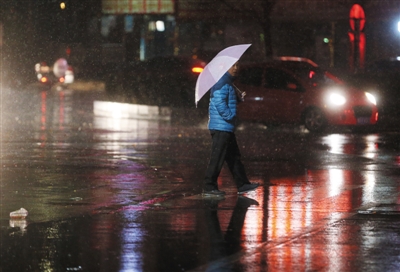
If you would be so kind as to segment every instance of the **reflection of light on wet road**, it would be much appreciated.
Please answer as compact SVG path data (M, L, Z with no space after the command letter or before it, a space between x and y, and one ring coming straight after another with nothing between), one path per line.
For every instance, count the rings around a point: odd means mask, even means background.
M112 155L107 157L100 153L103 158L110 158L115 161L119 174L107 176L104 172L99 177L107 186L99 190L93 190L93 196L102 200L100 205L106 207L111 206L115 203L127 204L149 198L159 191L163 191L160 186L152 187L158 181L153 177L148 177L145 173L146 168L129 160L120 160L129 157L136 157L137 148L144 149L158 139L162 128L161 122L167 121L126 118L116 102L109 116L93 116L93 123L94 134L92 134L94 141L92 145L93 150L103 150ZM114 219L112 214L103 216L104 220L93 223L93 246L103 254L114 248L118 247L113 243L120 243L121 249L119 258L121 271L139 271L143 269L143 241L146 229L140 221L139 217L150 203L142 203L138 205L129 205L119 211L124 223L121 227L119 236L121 241L112 241L107 235L119 220ZM58 112L60 116L60 126L65 117L61 106ZM176 223L170 226L182 227L181 222ZM188 218L179 218L184 221ZM165 132L163 136L169 135Z
M160 122L153 120L126 119L122 118L106 117L100 117L96 116L94 119L94 128L100 130L104 130L108 133L97 133L95 136L97 140L110 141L127 141L125 140L133 141L141 139L149 139L154 140L158 138L158 134ZM114 149L116 147L112 146L110 147Z
M21 251L15 247L18 237L7 236L10 241L6 245L14 248L8 260L14 260L14 252L29 252L24 261L30 266L39 260L42 270L52 270L73 255L78 265L84 260L94 268L89 271L161 271L168 264L175 268L167 271L179 271L205 264L214 249L209 230L206 225L205 211L217 211L219 219L211 224L220 227L220 235L231 231L231 221L238 198L229 172L224 170L218 180L220 187L227 192L227 198L218 203L218 208L207 208L202 199L183 196L198 193L208 153L209 136L206 130L174 126L167 121L124 118L121 112L98 116L81 108L80 95L73 100L67 93L38 93L27 101L34 99L34 114L18 114L16 124L10 123L27 138L10 139L5 145L2 189L7 191L2 196L2 201L10 206L17 202L32 211L32 221L52 220L90 213L83 224L70 220L75 229L50 224L42 226L50 232L43 237L31 239L35 227L28 228L24 235L30 235ZM398 146L396 141L389 145L375 135L345 134L310 137L289 133L290 139L273 131L262 131L260 138L252 142L254 134L243 130L240 135L247 142L243 150L252 182L262 183L263 187L245 195L259 202L259 206L250 206L245 214L238 212L241 216L238 234L227 241L240 244L227 258L247 258L236 271L355 271L349 268L355 255L380 246L384 244L370 224L356 230L359 225L345 226L342 219L354 213L360 206L384 201L398 201ZM397 148L386 153L378 149L377 142L382 143L382 148ZM80 243L75 250L76 243L70 241L74 234ZM353 241L361 238L364 249ZM28 260L33 251L39 258ZM44 243L31 250L39 239ZM60 258L58 252L66 252L65 259ZM233 244L224 242L225 249L229 249ZM9 218L4 210L2 218ZM82 266L74 265L71 270Z
M267 240L266 246L279 245L272 253L268 252L265 256L250 257L255 263L264 261L270 265L271 271L306 271L315 269L319 265L338 271L347 264L341 263L341 257L335 255L331 258L315 259L315 250L332 251L336 252L344 249L344 246L339 242L349 238L345 232L337 235L327 235L326 239L334 239L334 241L328 241L326 245L322 244L318 249L312 248L316 241L297 244L288 244L286 243L298 235L317 230L329 223L333 224L361 205L363 193L357 184L368 183L374 183L373 176L365 176L359 175L350 170L338 169L325 169L321 170L307 170L303 177L297 176L271 179L272 186L259 190L250 196L263 204L248 211L243 231L244 247L248 250ZM265 200L268 209L262 209ZM267 231L267 237L263 239L263 232Z
M367 146L364 152L366 157L372 159L376 157L376 153L378 149L378 146L376 142L378 141L378 136L376 135L368 135L366 136L365 137L365 141Z
M370 171L365 173L365 186L363 187L362 200L363 204L366 204L375 202L376 200L374 195L376 194L375 190L376 182L375 172Z
M259 203L259 206L251 206L248 210L246 214L243 230L242 232L244 241L246 241L243 246L244 248L249 249L255 247L263 241L263 231L264 221L266 218L265 210L259 207L264 207L264 196L263 198L265 188L260 188L253 192L249 193L249 197L255 200Z
M329 186L328 193L333 196L337 195L342 189L344 179L343 178L343 170L339 169L329 169Z
M42 91L41 94L41 130L47 129L46 128L46 103L47 93L46 91Z
M65 117L65 103L64 105L65 100L65 96L63 91L60 91L59 94L59 101L60 99L59 106L59 113L58 111L59 117L59 130L63 130L64 129Z
M122 242L121 259L120 263L121 267L121 271L142 271L142 252L139 247L143 242L144 233L144 229L138 221L138 212L129 210L124 212L123 216L129 221L124 227L121 231Z
M330 152L332 153L339 154L343 153L343 148L345 136L343 135L337 134L333 134L323 138L323 142L331 147Z
M312 207L308 201L312 198L312 191L306 186L292 186L288 185L290 180L286 179L288 183L282 186L272 186L269 191L268 212L268 235L270 239L278 239L284 237L293 233L293 232L305 227L309 226L312 218Z
M374 159L376 155L378 148L377 141L379 140L377 135L356 135L358 136L350 135L333 134L322 138L322 142L330 147L330 152L334 154L346 154L361 155L367 158ZM356 137L356 139L353 138Z
M164 123L168 124L169 120L168 111L153 106L137 105L132 105L120 103L110 102L95 101L94 106L94 112L95 114L93 123L96 130L104 131L104 133L97 133L94 135L95 139L107 143L107 149L112 150L117 150L125 145L121 143L125 141L131 142L135 141L146 140L146 142L153 141L159 138L162 125ZM105 148L102 142L102 148Z

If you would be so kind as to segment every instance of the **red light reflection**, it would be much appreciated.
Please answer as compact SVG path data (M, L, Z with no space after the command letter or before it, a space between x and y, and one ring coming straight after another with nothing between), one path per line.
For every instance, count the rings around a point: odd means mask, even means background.
M258 247L264 242L266 248L282 243L282 247L274 248L273 252L263 254L251 255L255 263L267 262L275 271L304 271L311 267L318 267L320 262L329 267L339 267L343 265L332 260L316 258L309 247L313 243L301 243L294 245L284 243L305 232L316 230L324 226L330 221L334 222L361 205L362 194L360 190L349 189L354 180L364 179L361 175L355 175L354 171L339 169L332 169L328 170L307 170L304 176L285 178L279 178L271 180L274 186L256 191L250 196L259 202L260 206L248 209L242 233L243 248L249 250ZM347 239L345 232L335 238L339 240ZM319 250L328 251L327 247Z

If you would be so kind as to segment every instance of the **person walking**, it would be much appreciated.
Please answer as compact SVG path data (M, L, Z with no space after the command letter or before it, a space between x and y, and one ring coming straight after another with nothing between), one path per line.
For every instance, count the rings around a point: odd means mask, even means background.
M212 138L212 143L211 154L205 176L203 191L203 196L224 196L225 192L218 189L217 180L224 162L226 162L232 175L239 194L254 190L260 185L258 184L251 184L247 176L244 166L241 161L241 156L235 135L237 103L243 97L238 97L236 87L232 84L237 75L239 67L239 62L236 62L210 90L209 117L208 128Z

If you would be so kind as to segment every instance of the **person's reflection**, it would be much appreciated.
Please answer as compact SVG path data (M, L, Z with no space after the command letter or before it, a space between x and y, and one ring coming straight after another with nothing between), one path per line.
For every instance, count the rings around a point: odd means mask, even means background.
M247 210L252 205L260 205L256 200L248 198L244 196L239 196L235 206L225 235L222 233L218 217L218 203L225 199L223 198L205 200L209 208L204 211L210 238L210 261L225 257L235 253L241 250L241 234Z

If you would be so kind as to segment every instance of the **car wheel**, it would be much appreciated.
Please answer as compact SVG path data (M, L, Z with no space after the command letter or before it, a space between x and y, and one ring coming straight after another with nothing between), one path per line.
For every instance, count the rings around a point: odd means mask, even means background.
M307 129L311 132L320 132L324 130L327 124L326 118L321 110L317 108L310 108L305 112L304 117L304 124Z

